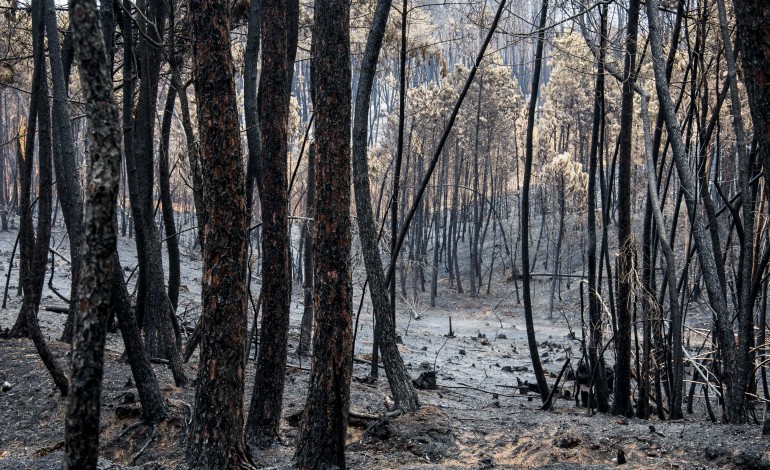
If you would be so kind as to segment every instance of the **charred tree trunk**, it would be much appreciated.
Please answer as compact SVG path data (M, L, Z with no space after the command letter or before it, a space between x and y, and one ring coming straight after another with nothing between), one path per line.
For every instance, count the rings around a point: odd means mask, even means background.
M764 172L766 195L770 201L770 193L767 189L770 181L770 123L770 13L765 2L758 0L734 0L738 47L741 54L744 78L753 124L755 138L758 143L758 158L762 165ZM741 316L746 321L751 319L751 311L748 307L753 305L754 298L748 297L743 301ZM742 203L745 218L747 210L752 210L746 204L751 201L747 198ZM742 194L747 195L752 193L744 186L745 181L741 181ZM750 169L741 162L741 175ZM764 430L766 434L770 433L767 415ZM753 234L744 229L744 236L753 238ZM730 407L737 412L739 403ZM741 325L741 334L746 334L744 325ZM741 355L744 355L744 346L741 342ZM744 264L744 271L752 271ZM725 50L731 46L725 43ZM753 367L749 362L748 367Z
M140 75L139 93L133 124L133 151L126 153L131 208L136 230L136 241L139 269L138 286L136 306L138 322L144 331L147 350L151 357L170 359L177 384L182 384L185 380L179 361L180 331L165 288L160 236L154 217L153 183L154 179L154 120L161 60L161 45L166 14L165 5L162 0L148 0L139 2L138 9L143 10L137 21L139 28L138 58Z
M288 236L287 128L289 108L289 74L287 33L288 29L288 0L265 0L261 5L262 59L262 73L259 86L259 122L262 137L261 160L262 193L260 193L262 220L262 242L263 312L255 380L246 429L246 439L250 445L267 445L278 437L282 406L287 348L291 288L290 255L290 241Z
M701 264L701 268L710 304L715 313L717 338L721 356L725 364L721 375L727 403L733 403L734 385L734 376L733 371L737 354L730 317L715 254L721 247L715 247L697 210L696 204L695 177L686 159L686 151L673 103L668 88L668 80L666 75L657 0L647 0L646 4L649 23L649 34L657 94L670 140L673 156L692 227L692 233Z
M352 338L351 323L353 287L351 277L350 252L351 248L350 193L350 153L351 93L349 3L343 0L318 0L316 4L313 40L315 53L313 58L315 98L317 120L316 143L317 157L316 180L316 219L314 263L317 282L315 295L316 319L314 346L314 357L307 400L296 453L297 468L305 469L345 468L345 448L350 400Z
M214 209L206 222L205 231L201 324L202 332L194 411L187 447L187 464L192 468L252 468L243 436L243 416L248 296L247 285L248 230L244 174L241 152L238 114L229 34L230 30L227 3L190 0L189 7L199 134L200 138L204 197L207 207Z
M376 323L376 338L392 394L397 405L407 411L413 411L419 407L419 401L396 344L395 337L395 323L392 316L378 244L378 237L372 209L369 176L367 148L368 117L372 86L392 0L378 0L361 66L361 70L356 97L355 116L353 131L353 163L354 183L359 232Z
M179 242L177 234L170 184L169 145L172 122L177 93L177 89L173 83L168 88L163 114L161 128L161 137L158 167L158 179L166 246L168 257L169 269L167 294L172 308L172 312L176 312L179 296L181 272ZM169 4L169 15L168 56L170 62L178 60L175 54L176 43L175 38L175 2L171 0ZM178 68L178 64L172 68Z
M618 137L619 142L617 199L618 205L618 248L617 331L615 339L615 347L617 359L614 398L612 413L617 415L630 416L634 413L631 402L630 369L631 365L631 334L633 302L633 295L631 281L631 273L634 268L636 246L631 226L631 171L634 94L638 28L640 5L640 0L630 0L625 47L620 129Z
M592 132L589 156L588 196L588 219L587 223L588 237L587 244L589 324L589 356L592 374L598 378L594 382L594 391L597 402L597 409L601 412L609 412L608 392L603 358L599 354L602 349L602 316L599 292L597 288L596 217L597 206L596 201L597 154L599 149L602 114L604 110L604 62L606 50L607 6L600 9L601 18L600 43L594 101Z
M535 63L528 112L526 135L526 151L521 201L522 278L525 319L529 349L534 371L541 397L544 403L548 398L549 390L540 359L534 326L531 292L531 273L529 253L530 201L530 185L534 150L533 145L533 139L535 116L542 64L545 35L544 28L547 20L548 0L543 0L541 8L535 59Z
M308 220L305 222L303 255L304 259L304 274L303 285L304 297L303 302L304 306L299 343L297 350L298 354L308 354L310 350L314 312L313 290L314 286L313 254L314 250L313 236L314 226L313 222L315 215L315 144L312 143L308 152L307 171L306 216Z
M63 469L95 469L98 458L100 395L103 370L103 357L113 281L117 231L116 209L120 168L119 123L118 111L112 92L112 80L108 57L101 34L96 4L94 0L72 0L69 5L70 21L73 28L73 38L79 61L80 76L91 130L89 172L83 224L84 230L82 268L80 280L77 318L71 365L71 387L65 423L65 453Z
M69 240L71 263L70 313L61 340L70 343L73 333L72 328L74 316L77 309L76 303L81 261L81 251L83 223L82 218L83 206L72 131L67 92L68 72L64 71L54 0L45 0L45 14L52 82L53 86L53 131L56 137L53 141L53 159L58 197L61 206ZM110 74L112 70L110 61Z
M261 140L258 107L257 85L259 52L260 44L261 24L260 7L261 1L250 1L247 31L246 47L244 53L244 82L243 86L244 114L246 130L248 158L247 162L246 187L247 214L250 220L252 216L255 184L261 190L261 174L260 170Z
M19 316L25 321L28 333L60 393L66 397L68 390L68 381L59 364L47 345L39 325L37 316L44 283L51 232L52 185L51 166L51 123L43 41L44 29L43 25L44 13L43 0L35 0L32 4L33 23L32 27L34 64L33 93L37 102L36 111L30 105L30 113L37 112L38 144L38 213L37 234L33 228L32 207L30 195L34 165L34 125L27 130L26 149L22 174L20 205L22 210L20 225L21 262L27 265L24 278L20 279L24 294L23 302Z

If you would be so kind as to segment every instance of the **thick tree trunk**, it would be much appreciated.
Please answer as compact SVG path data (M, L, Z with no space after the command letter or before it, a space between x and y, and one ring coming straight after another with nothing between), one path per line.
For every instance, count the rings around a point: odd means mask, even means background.
M290 255L290 242L288 235L287 129L289 105L287 34L288 25L287 0L266 0L261 3L262 59L262 72L260 80L259 121L262 139L261 160L262 193L260 193L262 220L262 241L263 315L255 380L246 429L246 439L250 445L267 445L279 437L286 362L291 288Z
M101 34L96 4L94 0L71 0L69 7L74 42L78 53L80 76L91 130L89 172L85 206L82 268L78 293L78 316L71 365L71 387L65 423L65 453L63 469L96 469L98 455L101 378L103 374L103 357L113 281L116 246L116 203L120 170L119 123L118 111L112 92L112 78L107 54Z
M248 252L248 231L244 174L241 152L239 125L230 43L227 3L190 0L189 5L196 96L203 176L204 197L208 207L214 208L206 222L205 229L202 306L202 338L193 417L187 447L187 464L192 468L252 468L243 436L243 403L246 360L245 356L248 298L246 272Z
M367 149L367 125L372 86L390 8L392 0L378 0L362 62L356 97L355 118L353 130L353 162L354 182L359 233L376 324L376 339L394 400L398 406L407 411L413 411L419 407L419 401L415 390L397 347L395 339L395 327L388 298L383 268L378 245L378 236L373 214L370 188Z
M313 58L315 98L317 120L316 143L317 160L316 171L316 220L314 262L317 283L315 291L316 322L314 344L314 356L307 399L296 452L297 467L301 469L345 468L345 448L350 400L352 338L351 323L353 289L351 275L350 164L351 92L349 2L342 0L316 0L313 41L315 54Z

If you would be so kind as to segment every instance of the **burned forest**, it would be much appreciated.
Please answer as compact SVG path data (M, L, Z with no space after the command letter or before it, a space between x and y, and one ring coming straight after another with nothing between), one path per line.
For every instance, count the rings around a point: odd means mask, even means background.
M194 469L770 469L770 328L767 317L770 282L770 4L765 0L463 0L0 0L0 470Z

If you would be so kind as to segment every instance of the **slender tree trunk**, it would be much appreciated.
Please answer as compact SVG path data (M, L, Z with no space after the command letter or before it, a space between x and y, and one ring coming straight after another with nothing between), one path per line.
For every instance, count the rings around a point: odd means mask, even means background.
M592 132L589 155L588 200L587 241L589 330L589 356L592 374L597 378L594 382L594 392L597 402L597 409L601 412L609 411L608 393L603 358L598 356L602 348L602 314L597 283L596 248L597 243L596 222L597 211L596 198L597 157L598 151L602 117L604 110L604 63L606 51L607 6L600 8L601 21L600 34L600 42L594 100Z
M178 90L173 82L173 77L171 86L168 87L161 125L161 139L159 152L158 173L158 183L162 208L162 213L169 267L168 286L167 290L169 299L174 312L176 312L178 304L181 274L179 242L175 220L170 183L169 155L170 151L169 147L171 127ZM169 18L168 51L169 63L173 61L179 62L176 52L175 17L175 0L169 0ZM178 70L178 63L171 67Z
M407 411L413 411L420 406L417 395L397 347L395 339L395 327L388 298L382 263L379 251L377 231L373 215L368 170L367 139L367 126L371 91L378 58L384 35L389 11L392 0L378 0L361 66L356 99L353 133L353 172L359 232L376 323L376 336L392 394L397 405Z
M95 0L72 0L69 5L70 23L73 28L73 38L79 61L80 76L91 130L88 181L85 205L82 268L78 300L79 309L71 365L71 387L65 423L64 469L95 469L98 457L100 402L101 383L103 372L103 358L113 282L117 230L116 221L116 208L120 169L119 123L118 110L113 97L111 71L101 32Z
M530 196L530 185L534 150L533 145L534 126L541 72L545 37L545 25L547 20L548 0L543 0L541 8L534 68L528 113L525 147L526 151L521 203L522 276L523 284L523 295L528 345L535 375L543 403L548 399L549 389L541 363L535 334L531 293L531 272L529 254Z
M207 206L213 209L205 225L202 288L201 342L194 411L187 446L187 463L190 468L252 468L243 436L243 417L248 296L247 287L248 230L244 170L241 155L240 134L230 42L230 26L227 3L192 0L188 4L190 19L199 134L201 145L201 160L204 196Z
M67 230L70 249L71 271L70 311L61 340L70 343L73 335L72 324L77 307L76 302L80 271L83 222L82 218L83 206L74 145L67 92L68 73L64 69L58 31L58 26L54 0L45 0L45 14L52 82L53 86L53 132L56 137L53 141L53 158L57 192Z
M634 90L637 48L637 42L640 0L630 0L626 36L621 111L621 119L619 135L618 178L617 196L618 208L618 248L617 333L615 338L616 362L615 392L612 413L618 415L631 416L633 412L631 401L630 370L631 364L631 313L633 309L633 289L631 277L635 262L636 245L631 226L631 165L633 137Z
M696 205L695 178L686 158L685 146L682 140L680 128L668 88L668 81L666 77L657 0L647 0L647 8L651 54L655 77L655 81L660 108L663 113L683 194L692 226L692 231L701 264L701 270L711 306L715 313L717 338L724 363L722 378L727 403L734 403L734 379L733 369L736 363L736 348L728 309L722 286L715 256L715 248L697 211Z
M286 362L291 286L290 257L290 241L288 237L287 125L289 109L288 62L288 0L265 0L261 5L262 57L262 71L259 87L259 122L262 140L261 159L262 194L260 193L262 220L262 245L263 311L259 353L254 386L246 429L246 439L250 445L269 445L279 436Z
M51 123L43 39L44 33L44 9L43 0L35 0L32 5L33 25L32 29L34 68L33 89L37 95L38 165L38 213L37 234L33 228L32 208L30 192L34 167L34 126L28 129L21 188L21 217L20 224L21 262L27 265L24 278L20 280L23 287L24 297L19 316L26 322L27 331L53 380L63 396L68 394L68 381L58 362L47 345L39 325L37 316L44 283L51 232L52 185L51 166ZM30 113L34 111L30 105Z
M314 313L313 297L314 280L313 257L314 246L313 239L314 226L311 221L315 216L315 142L310 147L308 154L307 169L306 216L308 220L305 222L304 235L305 244L303 248L304 264L304 275L303 284L304 298L303 302L304 306L299 344L297 350L298 354L308 354L310 350Z
M735 60L732 54L724 4L723 0L719 2L719 12L731 90L731 99L736 137L736 144L739 148L739 180L742 196L741 205L744 222L744 234L740 262L741 283L739 323L739 366L736 372L736 394L740 393L740 400L735 397L729 408L734 421L743 422L743 394L751 376L753 364L748 356L749 340L753 335L752 325L754 297L749 286L754 263L752 257L755 220L751 186L752 171L754 166L747 151L744 127L741 115L740 97L738 93ZM766 194L768 188L770 165L770 70L770 25L770 12L765 3L754 0L734 0L738 44L745 73L744 79L754 126L754 133L759 146L759 160L764 168Z
M158 166L159 166L158 176L162 209L162 213L169 267L168 286L168 298L175 313L178 303L181 273L180 272L180 259L179 242L176 228L170 183L169 154L169 144L171 129L171 124L177 92L173 85L168 88L161 128L161 141ZM173 18L173 13L169 16Z
M262 145L259 120L257 86L259 50L260 46L261 23L260 8L261 1L251 1L247 29L247 40L244 55L244 75L243 94L248 156L247 164L246 183L247 213L250 221L252 215L255 183L258 188L261 184L260 159Z

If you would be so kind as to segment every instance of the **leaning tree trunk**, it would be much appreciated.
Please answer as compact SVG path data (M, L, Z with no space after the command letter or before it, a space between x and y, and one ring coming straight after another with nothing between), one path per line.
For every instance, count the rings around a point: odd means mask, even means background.
M113 97L111 71L101 32L95 0L71 0L69 5L70 21L73 28L73 38L78 54L80 75L90 126L90 153L87 191L85 204L83 252L78 302L79 309L71 363L71 387L65 423L65 452L63 469L95 469L98 458L100 398L104 351L113 280L117 230L116 209L121 156L119 142L120 134L118 110Z
M288 26L288 0L267 0L261 3L262 57L262 72L260 80L259 121L262 139L261 164L262 191L260 195L262 220L262 272L263 312L255 380L246 429L246 437L249 444L266 445L279 437L286 362L291 288L290 255L290 242L288 235L287 129L289 105L287 34Z
M535 116L542 64L545 35L544 29L547 17L548 0L543 0L540 15L540 20L531 93L529 102L525 149L526 151L521 200L522 277L526 330L531 359L533 363L533 369L543 403L548 399L549 390L540 359L534 327L531 291L531 276L529 252L530 183L532 170L533 154L533 136Z
M315 54L313 58L316 118L316 211L314 264L317 283L315 291L316 322L314 344L314 354L308 394L296 452L297 467L301 469L345 468L345 449L350 398L352 335L352 287L350 256L351 245L350 194L350 152L351 94L349 3L344 0L317 0L313 38Z
M367 132L371 93L377 62L383 39L389 11L392 0L378 0L361 66L356 98L355 117L353 129L353 166L355 195L360 239L375 318L377 338L392 395L397 406L407 411L413 411L419 407L418 397L397 347L395 336L395 323L392 316L378 244L378 237L372 209L369 177L367 147Z
M204 198L208 207L213 209L205 226L204 260L202 290L202 338L193 417L187 447L187 464L192 468L252 468L243 436L243 403L246 360L245 354L248 300L246 270L248 251L248 230L244 174L241 152L238 115L230 44L227 2L191 0L189 4L195 84L203 177Z

